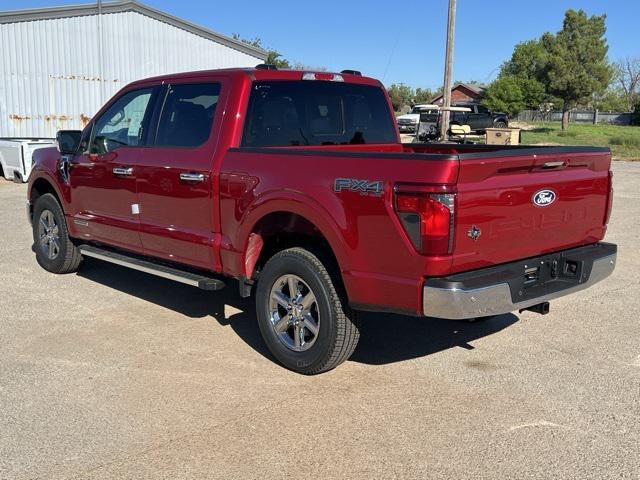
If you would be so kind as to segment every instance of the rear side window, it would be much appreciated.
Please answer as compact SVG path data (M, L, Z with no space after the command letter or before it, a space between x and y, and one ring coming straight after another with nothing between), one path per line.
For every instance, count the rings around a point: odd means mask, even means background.
M338 82L310 81L266 81L253 83L243 135L242 145L248 147L366 144L381 144L396 143L396 135L385 96L379 87Z
M205 83L201 84L183 84L170 86L160 115L155 142L156 146L179 147L195 147L201 145L207 141L210 135L220 92L220 84L214 83Z

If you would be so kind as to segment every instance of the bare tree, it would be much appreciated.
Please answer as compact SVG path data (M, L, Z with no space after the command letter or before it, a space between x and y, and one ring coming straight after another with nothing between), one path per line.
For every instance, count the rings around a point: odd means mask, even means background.
M640 57L627 57L618 60L614 65L615 71L615 80L622 89L626 98L629 110L631 112L640 99Z

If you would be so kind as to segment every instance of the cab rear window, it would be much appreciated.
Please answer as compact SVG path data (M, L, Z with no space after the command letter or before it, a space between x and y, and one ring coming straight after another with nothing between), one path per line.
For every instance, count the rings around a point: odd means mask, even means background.
M385 96L380 88L373 86L336 82L314 81L263 81L253 83L243 135L242 145L246 147L262 147L361 144L383 144L396 143L396 135Z

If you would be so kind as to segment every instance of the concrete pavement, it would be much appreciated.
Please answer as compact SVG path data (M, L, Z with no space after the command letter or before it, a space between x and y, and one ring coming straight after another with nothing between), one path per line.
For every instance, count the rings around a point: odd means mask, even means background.
M615 202L608 240L620 244L616 274L594 288L553 302L550 315L505 315L475 324L366 313L362 340L352 359L330 373L313 377L299 376L274 364L260 337L252 301L238 299L233 288L214 294L89 259L79 274L55 276L39 268L31 251L31 232L24 216L26 186L0 182L0 479L244 478L412 478L499 479L512 478L567 479L640 478L640 162L615 162Z

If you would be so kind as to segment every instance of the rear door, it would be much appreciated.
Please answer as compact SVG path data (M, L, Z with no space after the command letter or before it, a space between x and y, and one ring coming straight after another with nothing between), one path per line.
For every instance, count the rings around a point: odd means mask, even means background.
M222 81L213 80L167 84L155 115L153 138L149 147L144 150L139 161L140 172L137 177L140 206L141 238L145 254L204 268L214 268L213 248L216 211L212 191L215 180L212 176L212 164L218 138L216 134L223 110L221 103Z
M603 238L605 231L605 212L608 201L610 156L608 149L566 147L557 149L537 149L475 153L461 155L457 197L453 271L463 271L525 258L597 242Z

